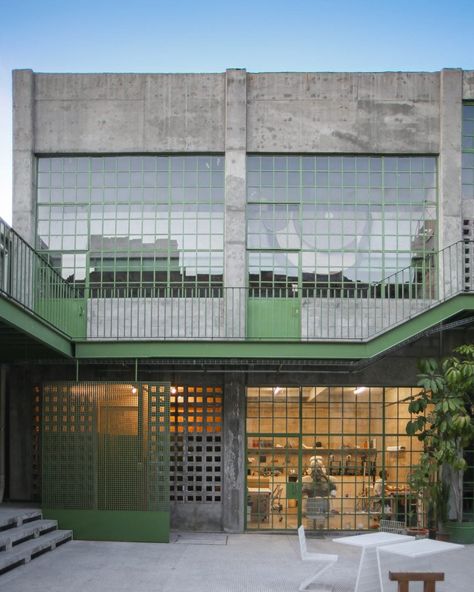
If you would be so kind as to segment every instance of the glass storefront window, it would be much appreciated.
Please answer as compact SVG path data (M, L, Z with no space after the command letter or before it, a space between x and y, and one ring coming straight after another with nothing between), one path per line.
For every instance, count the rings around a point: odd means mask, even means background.
M308 529L361 530L376 528L381 518L391 518L412 526L424 523L423 509L416 494L409 489L410 470L419 460L422 443L406 434L405 427L409 419L408 404L412 389L397 387L276 387L247 388L247 529L294 529L301 523Z

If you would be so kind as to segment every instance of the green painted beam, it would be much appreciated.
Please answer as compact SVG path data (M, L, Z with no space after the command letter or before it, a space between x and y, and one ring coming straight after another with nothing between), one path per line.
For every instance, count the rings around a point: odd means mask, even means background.
M31 313L14 303L5 298L0 298L0 322L11 327L16 331L23 334L34 342L38 342L59 353L66 357L73 357L74 349L73 344L69 338L59 332L49 325L43 322L41 318Z
M136 341L76 342L76 358L213 358L246 358L322 359L365 359L370 358L398 344L463 311L474 310L474 294L462 294L433 308L366 342L274 342L263 341L215 342L183 341L179 342L165 341Z

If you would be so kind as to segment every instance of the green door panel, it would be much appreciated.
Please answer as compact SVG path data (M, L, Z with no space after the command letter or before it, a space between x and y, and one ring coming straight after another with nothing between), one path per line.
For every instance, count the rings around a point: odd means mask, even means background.
M247 312L247 338L252 339L299 339L301 332L301 303L299 298L249 298Z
M36 301L35 310L37 314L68 335L73 338L86 338L86 300L82 298L43 298Z

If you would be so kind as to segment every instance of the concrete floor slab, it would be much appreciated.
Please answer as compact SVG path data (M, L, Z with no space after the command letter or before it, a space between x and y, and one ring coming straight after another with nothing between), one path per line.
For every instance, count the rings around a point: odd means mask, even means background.
M297 535L240 534L227 536L227 544L194 544L191 536L188 543L182 541L178 544L156 544L72 541L60 548L0 577L1 592L101 592L267 592L296 592L301 581L313 573L314 565L300 561ZM336 592L350 592L354 587L360 551L326 539L314 539L308 538L309 550L339 554L339 560L335 567L324 574L319 583L312 586L310 590L330 589L331 584ZM472 589L474 578L474 544L454 553L436 556L435 569L446 573L446 580L436 586L439 592L462 592ZM396 591L395 583L387 583L384 592ZM390 565L384 564L384 570L388 572ZM209 541L216 540L214 535L209 535Z

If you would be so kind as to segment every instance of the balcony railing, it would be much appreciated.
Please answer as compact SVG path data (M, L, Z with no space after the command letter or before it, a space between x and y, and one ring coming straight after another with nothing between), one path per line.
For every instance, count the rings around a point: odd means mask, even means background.
M375 284L302 287L292 285L289 289L168 286L159 285L116 287L77 287L67 282L29 245L0 219L0 294L42 319L73 339L90 340L227 341L290 341L305 342L328 341L366 341L418 315L459 294L473 291L471 264L474 241L460 241L440 251L413 257L411 265Z
M20 307L40 317L49 324L68 336L73 337L85 331L85 311L83 299L78 298L76 288L65 281L53 268L46 259L41 256L4 221L0 218L0 295L14 302Z

